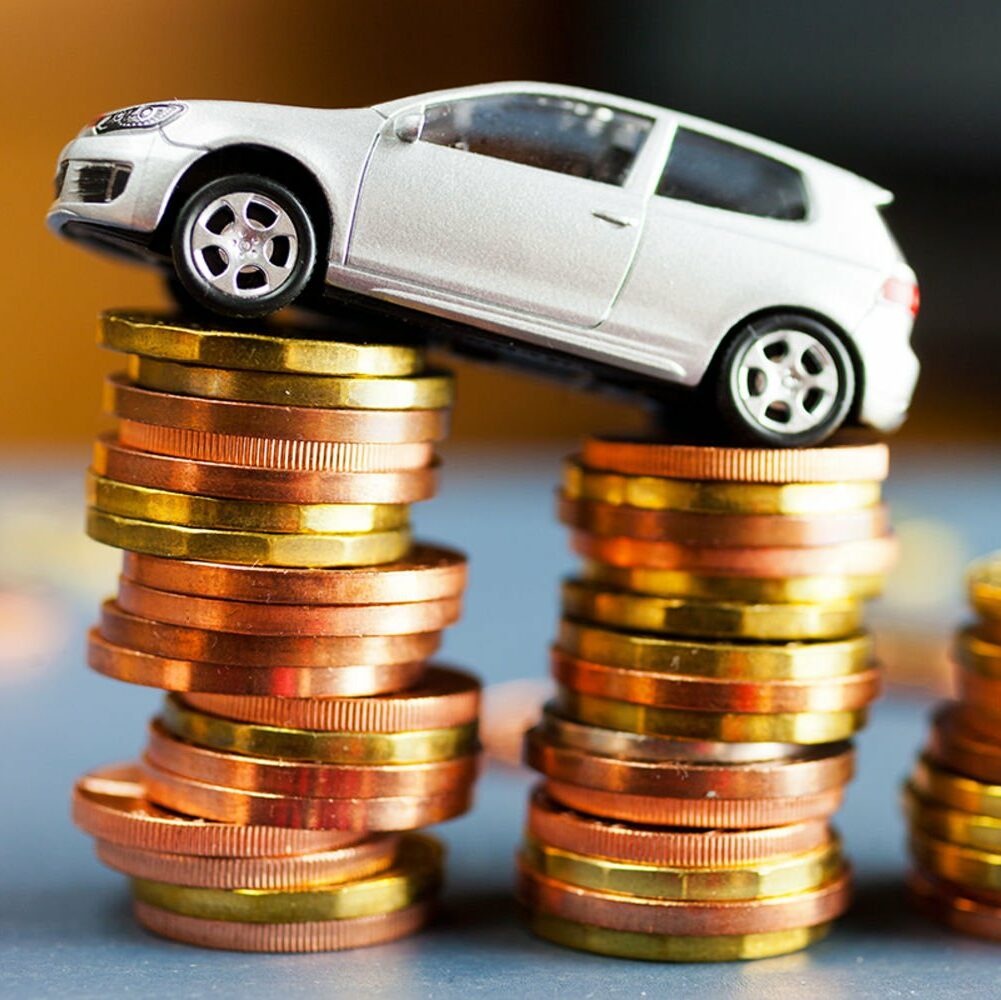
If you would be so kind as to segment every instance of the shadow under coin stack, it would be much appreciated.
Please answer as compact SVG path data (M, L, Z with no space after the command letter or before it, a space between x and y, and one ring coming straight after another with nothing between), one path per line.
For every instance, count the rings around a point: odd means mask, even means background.
M1001 551L974 564L967 575L969 594L978 620L957 634L956 701L943 704L935 712L929 742L904 791L904 801L910 824L910 844L914 867L910 880L911 896L921 910L961 932L1001 941Z
M830 823L853 769L850 736L862 726L879 684L868 636L862 630L862 600L878 593L896 550L880 495L889 460L885 445L864 444L784 451L715 448L592 439L568 465L558 509L585 564L582 575L563 584L563 619L551 662L558 693L526 740L526 761L546 779L532 794L518 890L532 930L556 943L610 955L657 960L706 961L764 957L794 951L821 937L849 902L851 876Z
M150 317L108 314L99 323L101 345L128 354L128 373L107 382L106 408L118 418L117 432L97 441L89 483L88 531L94 539L126 550L117 598L106 602L89 642L89 664L103 675L169 691L140 763L97 770L79 780L73 798L77 825L96 838L99 858L132 878L135 914L142 925L165 936L204 946L257 951L314 951L376 944L412 933L428 919L442 875L442 849L431 837L408 831L460 815L469 808L477 763L478 682L465 672L428 664L444 628L458 619L466 572L464 556L446 549L410 543L408 504L432 497L436 484L434 446L446 434L453 387L449 375L426 371L420 348L352 337L335 340L201 329Z

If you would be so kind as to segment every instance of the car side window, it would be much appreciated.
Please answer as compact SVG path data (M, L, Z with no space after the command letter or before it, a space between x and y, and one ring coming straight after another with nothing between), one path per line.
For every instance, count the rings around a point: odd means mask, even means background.
M653 123L652 119L594 103L552 96L518 93L469 98L432 105L426 110L422 141L618 186L622 186Z
M684 127L678 127L665 168L656 191L658 195L703 205L766 218L795 221L805 220L808 213L807 194L801 173L789 165L736 144Z

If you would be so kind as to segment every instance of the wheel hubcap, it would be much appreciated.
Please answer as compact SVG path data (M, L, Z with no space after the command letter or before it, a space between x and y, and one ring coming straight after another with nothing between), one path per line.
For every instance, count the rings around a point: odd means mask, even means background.
M299 242L293 221L287 212L274 200L256 192L234 192L217 197L205 207L196 220L189 237L190 258L199 276L210 286L228 295L246 299L259 298L279 290L293 275L298 256Z
M754 339L738 358L731 372L731 388L734 398L751 423L764 429L787 435L795 435L812 430L823 424L837 405L841 381L838 365L831 351L814 335L800 330L778 330Z

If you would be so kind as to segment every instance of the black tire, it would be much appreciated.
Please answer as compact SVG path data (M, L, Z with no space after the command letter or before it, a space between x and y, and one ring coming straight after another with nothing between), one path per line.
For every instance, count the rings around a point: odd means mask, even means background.
M745 323L726 342L714 368L713 387L718 414L737 441L755 445L787 447L815 445L831 436L842 425L851 410L856 390L856 374L851 355L839 335L829 325L811 317L794 313L768 315Z
M173 228L171 248L175 274L185 293L202 309L221 316L249 318L265 316L291 304L309 284L317 268L317 247L315 227L300 199L284 185L260 175L241 174L219 178L201 187L181 206ZM197 248L191 243L200 219L221 198L250 195L251 220L237 220L232 209L221 203L200 228L219 236L218 245ZM277 223L290 232L266 239L267 226ZM227 209L232 218L230 225L244 227L230 235L224 235ZM230 292L221 285L231 285L234 290ZM225 251L232 247L232 257Z

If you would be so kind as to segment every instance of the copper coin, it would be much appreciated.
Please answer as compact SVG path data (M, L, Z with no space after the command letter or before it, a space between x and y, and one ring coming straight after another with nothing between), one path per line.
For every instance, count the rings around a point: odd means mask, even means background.
M211 598L270 603L280 596L283 603L316 605L405 603L454 597L462 593L466 580L466 558L456 551L436 546L416 544L403 559L373 567L320 569L280 568L205 563L126 553L123 560L123 575L136 583L161 590Z
M311 798L366 799L404 796L426 798L447 794L454 788L471 783L476 778L477 756L469 755L427 764L350 765L289 761L227 753L196 746L172 737L157 719L150 726L145 762L158 769L202 783L250 792Z
M399 939L417 931L427 923L433 911L433 902L422 901L402 909L384 913L339 920L277 924L259 924L198 918L174 913L137 900L132 903L137 921L152 932L174 940L203 947L248 952L297 953L343 950L376 945Z
M622 536L601 536L575 530L572 536L572 549L579 555L621 567L637 566L702 574L707 576L730 575L742 577L768 578L840 574L855 575L873 575L887 572L895 564L898 550L897 538L892 535L828 546L734 548L685 546L665 541L644 541Z
M232 859L278 859L337 850L361 842L358 834L333 831L290 830L260 825L236 825L213 822L165 810L148 800L144 776L138 763L108 765L90 772L79 779L73 788L73 822L85 832L101 841L129 849L170 854Z
M118 607L135 616L182 626L255 635L345 636L399 635L438 631L456 622L461 612L461 598L455 597L420 602L377 605L303 605L223 600L174 593L145 587L122 577L116 601Z
M124 448L199 461L294 472L315 471L338 472L379 472L424 468L434 461L434 448L431 442L405 443L318 441L214 433L142 423L124 419L119 422L118 441Z
M585 466L624 474L654 476L692 480L712 480L753 483L795 483L861 481L883 481L889 470L889 450L883 442L832 444L821 447L790 449L745 448L686 445L652 441L631 441L591 436L585 442L582 456Z
M1001 941L1001 905L983 902L960 891L960 887L952 885L923 872L915 871L908 877L908 888L915 905L927 915L962 933L997 941Z
M818 820L763 829L734 831L716 830L683 831L622 823L587 816L565 808L547 796L541 786L535 789L529 803L528 828L530 834L542 843L570 852L633 864L718 869L759 862L787 855L803 853L820 847L830 839L830 829L826 821Z
M556 782L627 795L720 800L809 796L839 788L852 779L855 758L850 747L842 743L820 749L810 756L790 761L760 762L741 764L698 764L688 761L638 761L600 756L553 743L544 731L536 727L525 735L525 764Z
M425 671L424 660L436 651L441 637L436 633L427 633L415 640L412 660L399 663L359 663L325 667L249 667L238 663L222 664L151 654L108 642L94 628L88 635L88 665L99 673L126 682L171 691L295 698L352 697L382 694L403 689L420 681Z
M111 414L135 422L219 434L258 436L307 441L331 441L351 443L406 443L439 441L447 436L450 417L449 409L397 411L383 410L341 410L234 402L179 395L142 388L120 374L106 380L104 390L104 409Z
M410 830L447 820L468 811L472 798L472 783L456 786L444 794L427 796L402 796L371 798L287 796L242 790L200 782L159 769L144 758L143 768L150 797L165 807L223 822L264 825L316 830L329 829L373 832Z
M475 678L464 672L440 666L430 666L417 686L383 695L366 698L315 698L309 699L192 693L185 696L185 702L200 710L226 718L276 727L336 732L372 732L385 733L427 730L465 725L475 721L479 715L480 685Z
M727 901L717 902L664 900L614 894L575 886L546 877L523 863L519 863L518 897L529 908L571 920L616 930L676 935L725 935L759 933L810 926L829 921L844 912L850 900L850 872L846 867L838 877L816 889L790 895L770 897L752 901Z
M852 711L866 706L879 694L881 676L876 668L830 679L744 681L732 679L694 677L607 666L573 658L554 649L551 657L552 675L557 682L575 691L599 697L638 704L698 711L764 713Z
M340 667L365 663L369 664L411 662L420 658L434 632L404 635L343 636L253 635L184 627L141 618L123 611L115 602L109 600L102 605L100 633L108 642L158 656L249 667Z
M163 456L128 448L116 441L113 435L104 435L95 440L92 469L101 476L142 487L228 499L304 503L361 503L392 504L409 503L430 498L436 491L436 467L388 472L279 471Z
M396 858L398 839L395 835L377 835L346 847L285 857L223 858L151 851L118 845L109 841L98 840L95 846L97 857L106 865L128 876L185 886L230 889L287 889L320 884L333 884L371 876L390 867Z
M946 705L936 712L930 736L927 752L933 760L948 769L990 784L1001 784L1001 742L995 741L964 724L964 715L959 705Z
M562 804L579 812L629 823L684 827L736 829L748 829L779 826L806 821L829 818L841 805L844 790L838 788L813 795L771 799L758 798L746 799L673 798L660 795L648 796L611 792L550 780L544 786L548 795Z
M883 505L817 515L718 514L649 509L592 501L571 499L561 495L558 502L558 517L563 524L596 536L620 536L649 541L669 541L683 546L731 548L750 547L825 547L869 539L886 534L889 526L888 509Z
M1001 733L1001 677L989 676L972 669L957 669L954 674L958 697L964 702L971 713L977 715L988 724L992 729Z

